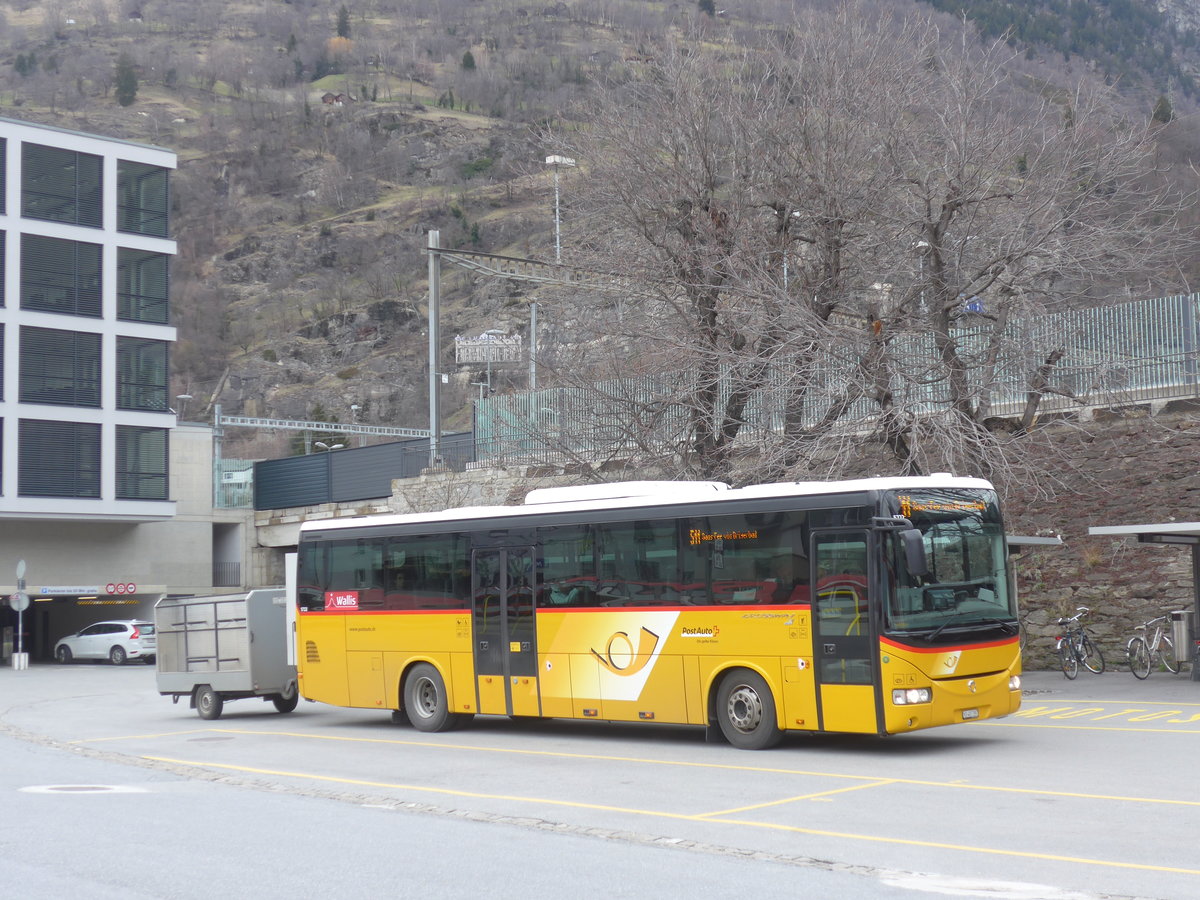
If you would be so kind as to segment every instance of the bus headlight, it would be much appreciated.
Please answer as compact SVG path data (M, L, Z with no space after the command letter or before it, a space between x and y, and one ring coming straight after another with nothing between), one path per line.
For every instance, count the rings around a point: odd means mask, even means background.
M1010 691L1016 691L1021 689L1021 679L1019 675L1011 675L1009 681L1009 687Z
M909 689L895 689L892 693L892 697L894 705L908 705L924 703L929 703L931 700L931 690L928 688L911 688Z

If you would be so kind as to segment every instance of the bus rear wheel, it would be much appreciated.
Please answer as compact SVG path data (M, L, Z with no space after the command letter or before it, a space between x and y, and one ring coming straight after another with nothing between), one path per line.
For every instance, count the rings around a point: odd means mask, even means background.
M723 734L730 744L740 749L757 750L770 748L781 740L782 733L777 724L775 703L769 687L761 675L746 669L735 669L725 674L719 684L716 700L716 718Z
M470 720L470 715L451 713L449 706L448 693L441 675L435 667L426 663L421 663L412 668L405 679L403 688L404 710L410 722L417 730L430 733L448 731L460 727Z

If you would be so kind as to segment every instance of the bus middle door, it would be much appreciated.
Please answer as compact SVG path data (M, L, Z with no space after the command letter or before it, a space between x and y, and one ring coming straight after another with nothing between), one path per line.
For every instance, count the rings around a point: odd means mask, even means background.
M472 557L472 583L476 685L479 713L527 716L540 716L540 699L538 694L534 590L535 582L532 551L528 548L476 549Z
M814 533L812 559L814 568L812 573L813 649L822 730L835 732L876 733L880 729L877 699L878 644L875 636L868 587L868 553L870 538L865 531Z

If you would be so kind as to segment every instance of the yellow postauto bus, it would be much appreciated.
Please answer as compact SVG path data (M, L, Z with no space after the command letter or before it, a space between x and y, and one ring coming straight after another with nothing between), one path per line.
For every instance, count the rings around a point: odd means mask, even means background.
M936 476L732 487L709 482L639 482L534 490L522 505L307 522L301 528L293 586L299 686L303 697L333 705L393 710L393 717L430 733L460 727L477 714L702 725L741 749L766 749L789 730L889 735L1013 713L1020 705L1018 623L1001 516L993 486L980 479Z

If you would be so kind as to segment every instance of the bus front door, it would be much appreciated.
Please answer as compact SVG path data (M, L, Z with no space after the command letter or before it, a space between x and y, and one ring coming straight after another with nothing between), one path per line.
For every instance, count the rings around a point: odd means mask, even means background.
M478 713L535 716L541 715L537 680L534 605L534 575L532 551L528 548L475 550L472 559L474 646Z
M873 733L879 730L876 697L877 643L874 637L868 587L868 557L869 537L865 531L814 533L812 558L814 569L812 573L813 652L819 696L820 721L823 731Z

